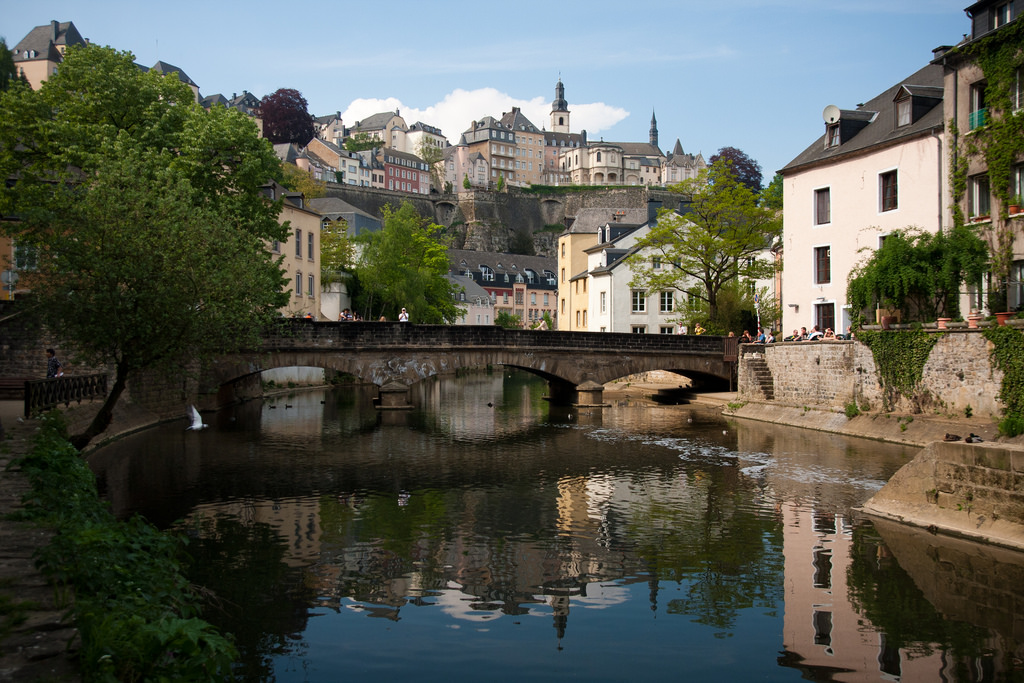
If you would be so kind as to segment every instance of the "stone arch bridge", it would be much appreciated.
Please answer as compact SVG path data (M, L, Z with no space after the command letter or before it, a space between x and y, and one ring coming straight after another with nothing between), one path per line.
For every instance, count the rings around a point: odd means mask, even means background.
M496 326L421 325L395 322L319 322L289 319L264 336L262 347L220 357L209 366L201 393L216 394L218 406L234 400L233 386L255 379L261 371L282 367L317 367L349 374L380 387L380 408L409 407L409 386L426 378L476 366L501 365L526 370L548 381L552 403L601 405L604 383L635 373L654 370L671 371L690 378L702 386L730 386L735 379L736 340L712 336L518 330L509 330Z

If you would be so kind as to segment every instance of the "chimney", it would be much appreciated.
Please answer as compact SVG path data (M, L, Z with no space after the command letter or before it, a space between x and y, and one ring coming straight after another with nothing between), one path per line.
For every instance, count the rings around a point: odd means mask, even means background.
M56 20L51 20L51 41L56 43L59 33L59 22Z
M656 220L658 215L658 211L662 208L664 202L654 199L648 199L648 212L647 218L650 223Z

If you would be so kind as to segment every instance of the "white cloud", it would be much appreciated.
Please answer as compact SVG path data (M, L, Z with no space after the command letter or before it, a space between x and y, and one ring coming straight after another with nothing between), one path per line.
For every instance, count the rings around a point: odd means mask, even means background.
M397 98L364 98L353 100L341 114L346 126L353 126L356 122L376 113L398 110L408 125L419 121L439 128L452 144L456 144L462 132L468 129L472 121L488 116L499 118L514 107L519 107L527 118L539 128L548 128L550 121L551 102L540 96L527 100L519 99L493 88L482 88L471 91L456 89L445 95L441 101L421 109L406 106ZM630 111L603 103L570 104L572 132L587 131L590 137L610 128L627 117Z

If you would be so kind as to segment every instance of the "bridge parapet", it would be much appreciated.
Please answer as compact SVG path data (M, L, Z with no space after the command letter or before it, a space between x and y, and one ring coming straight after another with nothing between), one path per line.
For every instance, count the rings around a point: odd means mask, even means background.
M443 348L569 349L613 352L682 353L721 357L725 349L725 339L719 336L701 335L667 335L591 332L546 331L506 329L493 325L467 326L457 325L422 325L393 322L320 322L298 319L284 321L265 334L262 348L254 351L271 351L301 349L337 350L359 348Z

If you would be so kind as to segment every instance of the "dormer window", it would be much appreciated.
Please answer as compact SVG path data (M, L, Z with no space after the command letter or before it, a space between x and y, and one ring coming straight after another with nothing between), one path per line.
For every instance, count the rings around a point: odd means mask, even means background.
M900 127L908 125L912 123L912 99L908 96L896 102L896 127Z
M838 123L836 123L827 125L826 143L826 147L830 148L839 146L840 142L840 128Z
M480 268L481 276L483 281L494 281L494 271L485 265L481 265Z

